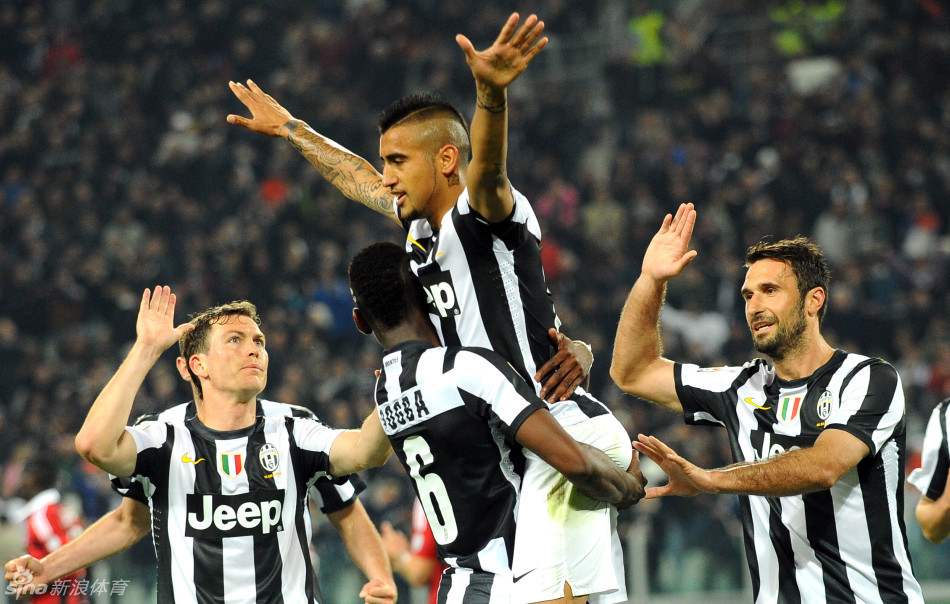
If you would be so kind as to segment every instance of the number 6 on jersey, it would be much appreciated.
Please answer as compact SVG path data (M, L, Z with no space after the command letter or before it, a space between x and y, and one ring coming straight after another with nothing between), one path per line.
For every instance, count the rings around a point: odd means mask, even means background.
M419 499L431 526L436 542L443 545L453 542L459 534L451 502L442 479L436 473L429 473L423 477L420 472L422 465L431 464L434 460L428 444L421 436L411 436L404 441L403 448L410 471L410 475L416 484Z

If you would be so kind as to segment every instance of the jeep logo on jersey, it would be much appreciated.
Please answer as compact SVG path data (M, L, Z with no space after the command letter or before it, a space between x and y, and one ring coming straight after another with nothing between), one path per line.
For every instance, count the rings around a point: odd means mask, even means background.
M791 436L771 433L760 430L750 430L750 441L753 447L755 459L759 461L768 459L786 452L814 445L815 437Z
M430 313L438 315L443 318L460 314L457 298L449 271L429 270L420 270L418 276L426 295L426 300L429 307ZM432 267L437 268L437 264Z
M186 498L187 520L185 535L191 537L217 538L260 535L264 535L283 530L281 513L285 490L269 489L234 495L208 494L188 494Z
M274 472L279 465L279 456L277 447L271 443L266 443L260 448L259 455L259 460L262 467L269 472Z

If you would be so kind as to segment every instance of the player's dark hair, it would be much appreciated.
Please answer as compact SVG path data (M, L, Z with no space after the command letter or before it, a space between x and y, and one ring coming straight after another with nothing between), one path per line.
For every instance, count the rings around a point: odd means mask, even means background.
M822 287L826 294L825 302L818 312L819 324L823 318L828 306L828 295L830 279L830 271L822 251L817 245L807 238L800 235L794 238L773 242L763 240L748 248L744 265L748 267L759 260L768 259L778 260L790 266L797 280L799 294L803 301L808 291L816 287Z
M199 397L203 396L200 381L191 369L188 361L194 354L207 352L209 344L208 338L213 325L228 322L233 316L246 316L260 326L261 321L255 305L248 301L234 301L229 303L210 308L191 316L190 322L195 326L193 330L184 334L179 342L180 354L186 361L193 385L197 391Z
M457 109L441 94L433 92L422 92L408 95L397 100L379 114L377 124L381 135L397 124L408 118L422 120L437 116L446 116L459 122L468 133L468 122Z
M56 485L58 474L58 466L57 459L51 452L39 452L27 460L24 465L22 472L24 476L29 478L35 491L31 496L41 491L52 488Z
M391 329L407 321L414 312L424 312L425 304L425 294L420 283L410 269L409 257L401 247L392 243L381 242L372 244L357 253L350 263L348 273L351 292L358 308L374 330L378 328Z
M469 136L469 126L467 121L461 113L441 94L433 92L423 92L408 95L397 100L379 114L377 122L378 128L381 135L398 124L407 124L424 123L432 120L441 119L456 123L460 127L445 127L442 133L444 140L439 144L450 143L458 149L461 157L467 161L471 153L471 144Z

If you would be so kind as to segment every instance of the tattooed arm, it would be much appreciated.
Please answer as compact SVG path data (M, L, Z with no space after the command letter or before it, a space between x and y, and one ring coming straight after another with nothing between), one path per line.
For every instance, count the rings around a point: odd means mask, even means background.
M248 118L232 114L227 117L228 122L268 136L285 138L323 175L325 179L349 199L359 202L371 209L387 216L398 223L393 206L392 197L382 183L382 176L369 162L333 141L317 133L304 122L296 119L283 107L249 79L247 87L239 83L230 82L229 86L237 98L251 111L252 117Z
M515 205L506 171L508 117L506 104L507 86L517 78L548 41L546 37L538 39L545 25L532 14L516 32L519 14L512 13L493 45L484 51L476 51L468 38L460 34L455 39L466 55L466 60L476 81L477 97L476 109L470 128L472 155L466 174L472 208L490 222L499 222L509 217Z

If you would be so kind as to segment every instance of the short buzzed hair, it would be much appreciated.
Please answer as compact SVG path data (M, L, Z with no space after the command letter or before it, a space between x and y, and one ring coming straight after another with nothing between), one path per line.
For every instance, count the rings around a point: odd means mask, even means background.
M255 324L260 325L261 321L254 304L245 300L228 303L210 308L191 316L190 323L194 325L194 329L184 334L179 341L180 354L185 360L188 372L191 377L191 382L197 391L199 397L203 396L200 381L191 369L189 360L194 354L207 352L209 344L208 339L212 325L226 323L234 316L245 316L252 320Z
M421 284L411 271L409 257L403 248L393 243L379 242L362 249L351 261L348 270L348 275L351 292L358 308L374 330L378 328L391 329L409 320L415 312L425 313L426 297Z
M394 126L406 124L421 124L435 120L444 120L447 124L442 128L440 144L451 144L457 148L463 161L467 162L470 158L471 148L468 122L458 110L441 94L432 92L425 92L408 95L397 100L379 114L377 122L380 135L384 134Z
M775 242L763 240L750 247L746 253L745 266L748 267L760 260L767 259L778 260L790 266L796 278L800 297L803 301L808 291L816 287L822 287L826 294L824 303L818 312L819 324L823 318L828 305L828 295L830 280L830 270L823 253L819 247L809 239L800 235L792 239L786 239Z

